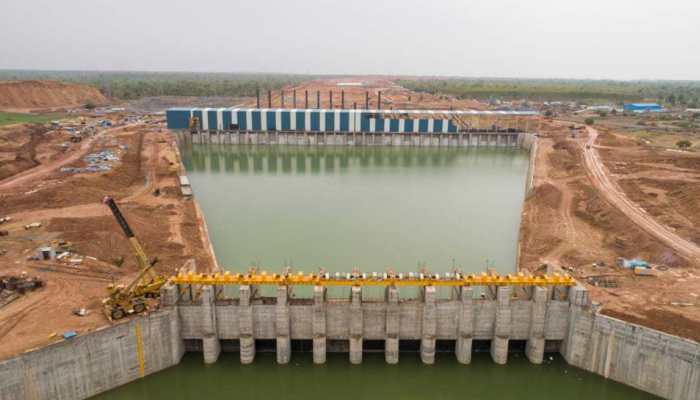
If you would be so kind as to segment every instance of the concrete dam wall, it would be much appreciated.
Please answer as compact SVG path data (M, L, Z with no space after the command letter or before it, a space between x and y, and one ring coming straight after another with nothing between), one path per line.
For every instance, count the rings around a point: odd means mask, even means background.
M402 146L425 147L514 147L518 148L528 146L535 134L522 132L504 132L492 131L464 132L449 134L381 133L294 132L257 132L217 131L194 133L186 131L174 131L176 137L181 141L197 144L213 143L218 144L245 144L249 145L258 144L352 146Z
M188 289L169 285L162 288L162 309L149 315L32 351L0 363L0 399L83 399L180 363L187 343L198 343L205 363L215 363L222 350L236 349L244 363L254 362L257 341L274 342L278 363L288 363L292 357L291 340L311 340L314 363L324 363L326 351L347 351L351 363L362 363L363 341L382 341L387 363L399 362L400 342L417 340L422 362L435 362L437 341L453 341L455 356L462 363L470 363L473 341L488 340L494 363L507 363L509 341L524 340L527 358L534 363L540 363L546 346L556 345L569 364L668 399L700 400L700 344L598 314L597 306L591 305L584 287L515 287L507 286L484 288L485 296L477 296L473 287L460 287L451 299L437 299L434 287L425 287L420 299L400 300L397 288L387 287L384 300L363 300L361 288L354 286L348 299L328 299L324 287L316 287L312 299L291 299L286 287L278 287L276 298L255 296L255 287L241 285L238 299L221 299L215 286L201 286L191 292L200 294L188 299Z
M506 286L487 288L485 297L474 298L473 287L460 287L451 300L437 299L435 287L424 287L419 300L399 300L398 288L388 286L384 300L362 300L361 287L353 286L350 299L327 299L324 286L315 286L313 299L294 300L289 298L286 286L278 286L276 299L255 297L250 294L255 290L250 286L240 286L238 299L214 301L215 286L203 286L199 299L165 303L166 307L175 307L179 316L182 339L203 339L204 362L215 362L221 350L221 340L239 340L241 362L250 363L255 359L255 340L276 340L277 361L284 364L290 360L291 340L309 340L313 342L314 361L318 363L325 362L328 343L341 341L348 350L350 363L362 362L363 341L383 341L387 363L399 362L399 341L420 341L421 360L426 363L434 363L436 340L455 341L456 357L460 362L467 363L471 360L472 340L490 340L493 359L498 363L507 363L509 340L527 340L527 355L532 362L541 364L546 340L565 340L568 329L569 302L566 296L567 287L557 287L553 290L542 287L521 288L516 299L514 287ZM170 301L176 296L169 293L163 299ZM175 287L169 287L167 291L176 291Z

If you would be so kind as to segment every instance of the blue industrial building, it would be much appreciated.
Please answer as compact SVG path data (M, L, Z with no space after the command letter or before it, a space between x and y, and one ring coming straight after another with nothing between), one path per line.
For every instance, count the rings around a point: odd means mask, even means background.
M656 103L625 103L623 106L624 111L639 113L650 112L660 112L664 111L663 107Z
M448 111L426 110L366 110L344 109L285 109L263 108L171 108L166 111L167 127L174 130L188 129L195 117L200 131L293 132L384 133L457 133L459 129L452 120L452 116L465 117L484 115L495 116L527 116L538 115L533 111Z

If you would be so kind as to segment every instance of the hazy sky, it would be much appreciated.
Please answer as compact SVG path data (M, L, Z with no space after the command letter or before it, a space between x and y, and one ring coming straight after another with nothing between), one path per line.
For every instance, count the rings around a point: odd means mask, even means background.
M400 0L355 0L333 1L311 0L113 0L0 0L0 68L133 70L363 74L453 75L465 76L648 79L700 79L700 0L442 0L422 1Z

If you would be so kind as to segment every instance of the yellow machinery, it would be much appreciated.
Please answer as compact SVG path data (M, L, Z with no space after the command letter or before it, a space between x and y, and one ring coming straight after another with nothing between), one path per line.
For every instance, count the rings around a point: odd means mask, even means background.
M108 196L103 201L111 210L115 218L130 242L141 268L137 277L127 285L117 285L111 284L108 288L109 296L103 300L105 314L111 320L118 320L131 313L137 314L144 312L147 308L146 299L159 297L160 289L165 283L166 279L152 270L156 260L150 263L143 249L114 200Z
M515 275L475 274L448 273L443 275L426 273L361 273L357 272L349 273L337 273L305 274L301 272L294 274L274 274L250 272L246 274L234 273L197 274L191 273L181 273L171 278L172 283L181 285L284 285L357 286L524 286L572 286L577 283L571 276L557 274L536 276L519 273Z

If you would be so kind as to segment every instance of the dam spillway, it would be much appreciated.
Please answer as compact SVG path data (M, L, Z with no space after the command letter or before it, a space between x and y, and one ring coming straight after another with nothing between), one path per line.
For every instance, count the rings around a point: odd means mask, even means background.
M386 286L384 298L364 298L361 285L353 285L348 299L327 299L325 285L314 285L312 299L295 299L290 297L292 285L277 285L276 297L263 297L254 285L239 285L238 298L224 298L221 285L200 283L225 278L210 278L191 280L176 278L162 291L162 308L172 310L176 316L172 326L179 341L172 346L177 352L184 351L184 340L200 340L205 363L213 363L218 359L224 340L236 347L244 364L254 361L257 341L274 340L278 364L290 361L292 341L304 340L312 342L314 363L325 363L327 350L348 352L350 363L361 363L365 341L382 342L387 363L397 363L402 341L419 341L421 360L428 365L435 362L436 341L454 341L455 355L460 363L470 363L473 340L487 340L491 342L490 352L494 361L500 364L507 363L509 341L525 341L528 360L537 364L542 362L546 341L561 342L567 337L570 304L587 305L587 293L582 287L574 286L571 279L531 281L496 280L487 286L459 286L460 281L452 280L453 297L438 300L434 285L422 286L419 299L401 300L396 285Z

